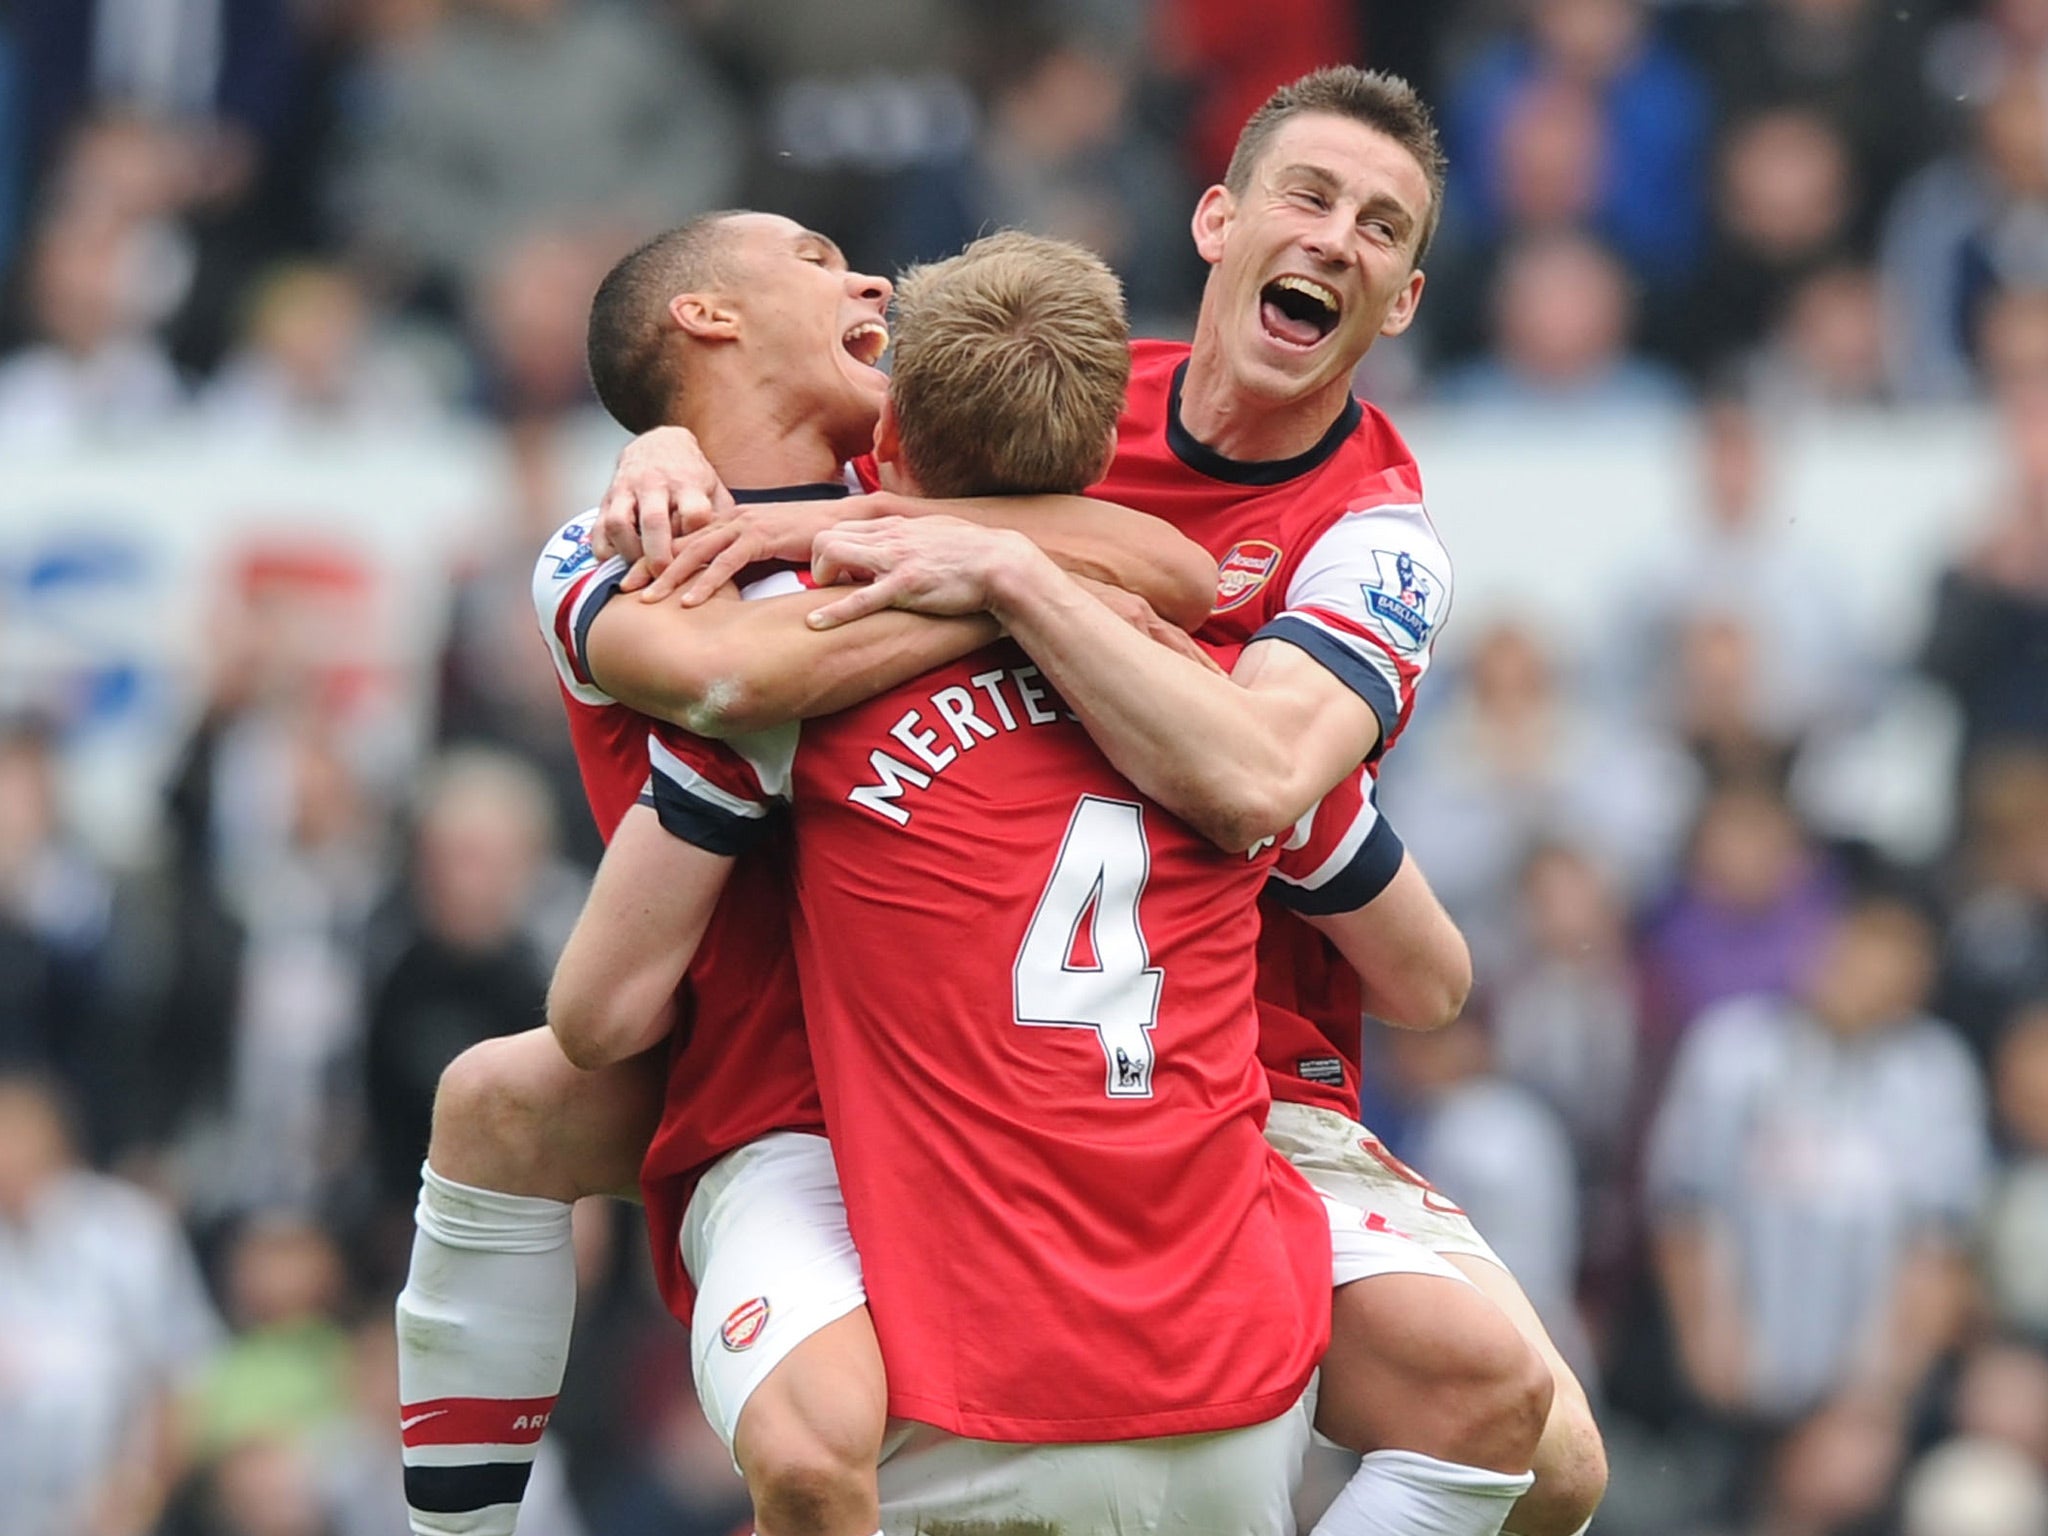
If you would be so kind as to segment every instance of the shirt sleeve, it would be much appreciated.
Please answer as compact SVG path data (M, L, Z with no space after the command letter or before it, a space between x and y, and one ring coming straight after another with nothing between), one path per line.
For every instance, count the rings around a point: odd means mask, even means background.
M1390 883L1406 855L1402 841L1376 807L1371 772L1361 768L1334 789L1298 823L1280 851L1265 890L1278 903L1305 915L1326 915L1357 910L1371 903Z
M620 556L600 562L589 544L598 514L593 510L563 526L548 542L536 563L531 586L536 616L563 688L579 701L599 705L615 702L592 681L585 652L591 622L618 590L630 567Z
M753 765L729 746L662 724L648 734L649 778L640 802L653 807L665 831L710 853L735 857L755 845L770 827L777 800L765 791Z
M1367 702L1381 722L1381 752L1396 738L1406 721L1436 635L1450 612L1452 579L1448 555L1420 503L1369 507L1346 513L1323 531L1307 549L1291 576L1283 611L1257 631L1253 640L1280 639L1304 649Z

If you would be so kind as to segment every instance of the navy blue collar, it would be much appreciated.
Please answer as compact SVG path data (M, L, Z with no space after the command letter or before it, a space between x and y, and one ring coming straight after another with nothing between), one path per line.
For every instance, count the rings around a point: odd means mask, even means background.
M1175 370L1170 395L1166 437L1172 452L1188 467L1210 478L1250 486L1275 486L1315 470L1328 460L1362 422L1363 407L1355 397L1348 395L1345 409L1317 443L1301 454L1282 460L1246 461L1230 459L1196 439L1182 424L1180 412L1182 388L1188 364L1184 359Z

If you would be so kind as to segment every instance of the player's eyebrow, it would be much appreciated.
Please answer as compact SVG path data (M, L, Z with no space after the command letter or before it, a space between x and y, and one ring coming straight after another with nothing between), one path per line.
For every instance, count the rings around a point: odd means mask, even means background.
M1281 168L1276 175L1277 180L1307 181L1328 192L1342 191L1342 182L1334 173L1321 166L1310 163L1294 163Z
M1360 202L1360 217L1381 217L1393 228L1397 241L1405 241L1416 226L1415 215L1389 192L1375 192ZM1276 180L1305 182L1334 197L1345 190L1343 180L1326 168L1312 163L1302 162L1289 164L1278 171Z
M847 264L843 253L833 240L817 232L806 229L799 237L799 244L808 244L818 249L830 263L843 267Z

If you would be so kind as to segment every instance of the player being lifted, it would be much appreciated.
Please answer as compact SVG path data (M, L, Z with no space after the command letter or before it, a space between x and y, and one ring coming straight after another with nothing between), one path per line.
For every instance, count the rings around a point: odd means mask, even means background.
M723 1420L758 1373L731 1335L827 1325L866 1289L887 1363L890 1407L921 1426L894 1446L880 1478L885 1527L903 1531L1025 1520L1072 1532L1176 1529L1227 1536L1292 1530L1289 1497L1309 1424L1297 1402L1326 1337L1329 1250L1324 1206L1262 1138L1267 1095L1255 1054L1254 897L1277 856L1310 883L1374 817L1351 783L1285 855L1232 856L1136 797L1013 646L999 642L830 717L723 748L669 729L655 735L649 801L621 824L557 974L549 1017L573 1060L601 1067L647 1048L667 1024L657 1002L680 978L733 860L723 850L761 835L772 799L792 803L803 1006L831 1136L767 1136L712 1168L687 1206L679 1244L701 1289L694 1312L700 1392ZM906 278L899 294L897 363L876 452L889 483L944 493L1080 490L1106 463L1130 365L1120 289L1099 258L1059 242L1004 234ZM663 1130L706 1114L695 1084L670 1100ZM756 593L800 584L786 572L754 583Z
M1150 390L1125 431L1124 458L1144 449L1152 492L1300 493L1335 519L1361 487L1352 472L1414 500L1405 451L1374 414L1354 415L1344 380L1376 330L1404 325L1421 286L1413 272L1435 215L1434 146L1406 90L1340 70L1285 91L1249 127L1227 188L1208 195L1196 233L1217 263L1181 402L1168 400L1179 369L1170 353L1141 362L1137 393ZM1389 1275L1346 1285L1338 1294L1338 1338L1326 1368L1326 1410L1344 1414L1337 1436L1365 1450L1406 1445L1446 1460L1499 1461L1529 1400L1514 1358L1444 1281ZM472 1159L476 1182L537 1193L607 1187L627 1130L645 1126L535 1056L501 1048L464 1064L444 1087L444 1120L489 1154ZM633 659L664 649L669 673L650 663L624 682L655 708L697 720L784 709L816 666L776 673L794 641L738 655L720 648L727 623L661 606L632 620L601 618L591 638L616 630L613 673L624 680ZM1445 594L1402 581L1403 567L1439 575L1427 554L1390 537L1391 574L1371 559L1355 580L1381 597L1362 617L1307 601L1295 615L1297 648L1341 679L1347 669L1396 721L1421 661ZM1320 1023L1335 1043L1278 1061L1298 1098L1312 1087L1349 1104L1351 1083L1311 1084L1310 1077L1342 1076L1355 1047L1357 1008L1337 973L1268 966L1262 985L1269 1022ZM1509 1528L1559 1532L1583 1521L1599 1486L1598 1452L1581 1396L1567 1378L1538 1460L1539 1484ZM1301 530L1276 523L1225 539L1214 526L1200 535L1226 560L1226 615L1255 629L1288 606L1275 600L1297 591L1313 598ZM1419 1009L1404 1001L1398 937L1367 967L1368 1001L1382 1017L1440 1017L1442 992ZM1344 642L1344 620L1383 627L1405 617L1409 627L1385 665ZM1354 1139L1323 1146L1317 1179L1371 1177L1378 1171ZM1239 803L1231 814L1272 815L1271 795L1296 788L1284 778L1209 785L1224 811L1247 785L1266 800ZM1478 1239L1425 1228L1498 1295L1505 1280L1471 1257ZM800 1422L782 1464L828 1474L842 1463L805 1442ZM542 1157L518 1111L581 1105L561 1118ZM1270 924L1268 946L1318 959L1298 935ZM1387 462L1362 466L1345 452L1360 437ZM1398 1500L1380 1502L1391 1524L1343 1529L1404 1529ZM1413 1190L1389 1181L1379 1197L1422 1203ZM437 1123L434 1167L455 1155ZM655 644L661 634L692 637L687 652ZM1415 1498L1451 1496L1421 1476ZM1528 1324L1527 1307L1509 1285L1505 1301ZM1387 909L1412 870L1374 908ZM535 1392L554 1387L543 1362Z

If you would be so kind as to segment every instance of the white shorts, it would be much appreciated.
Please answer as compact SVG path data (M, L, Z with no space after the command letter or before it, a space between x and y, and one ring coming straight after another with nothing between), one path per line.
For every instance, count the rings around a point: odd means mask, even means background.
M1100 1536L1171 1531L1180 1536L1292 1536L1296 1528L1291 1502L1309 1441L1315 1401L1313 1387L1290 1411L1272 1420L1233 1431L1099 1444L1005 1444L957 1437L927 1425L907 1424L893 1428L879 1473L884 1536L945 1530L971 1536L981 1533L1070 1533Z
M832 1151L822 1136L778 1131L724 1156L703 1176L686 1209L679 1240L684 1264L697 1289L691 1328L693 1376L706 1417L730 1452L741 1411L753 1391L794 1348L815 1332L867 1303L861 1265L850 1235Z
M1385 1273L1421 1273L1465 1277L1441 1255L1466 1254L1500 1266L1501 1260L1462 1211L1388 1153L1369 1129L1335 1112L1276 1100L1270 1108L1265 1137L1322 1196L1331 1217L1335 1285Z

